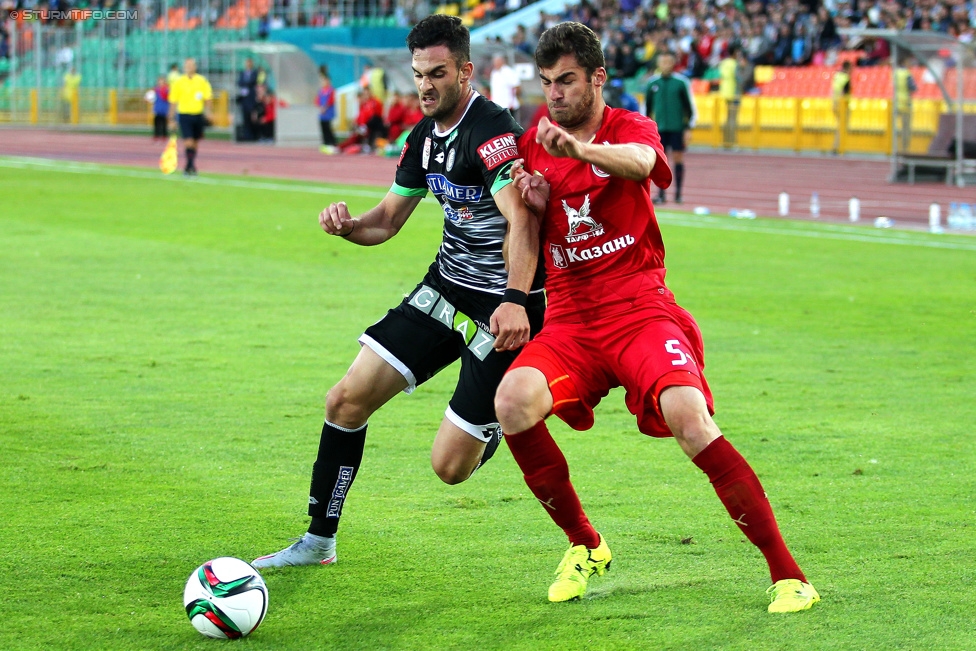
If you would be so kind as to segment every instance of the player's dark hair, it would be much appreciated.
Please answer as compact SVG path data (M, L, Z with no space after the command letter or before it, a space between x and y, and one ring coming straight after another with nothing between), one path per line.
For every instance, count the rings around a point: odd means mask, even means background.
M591 77L598 68L605 67L605 57L598 37L590 28L583 24L576 22L564 22L546 30L540 38L536 49L535 60L538 67L544 69L553 67L563 55L573 55L580 66L584 68L588 77Z
M406 43L411 54L417 49L424 49L437 46L446 46L453 56L459 68L470 61L470 35L468 30L462 23L459 17L436 14L425 18L415 25L407 36Z

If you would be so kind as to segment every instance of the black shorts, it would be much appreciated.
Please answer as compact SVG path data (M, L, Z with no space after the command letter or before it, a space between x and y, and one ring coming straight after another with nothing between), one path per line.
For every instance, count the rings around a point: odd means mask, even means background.
M659 133L663 149L667 150L679 152L685 151L684 131L662 131Z
M496 352L492 347L494 340L488 329L490 317L500 303L501 296L463 288L444 280L437 271L435 262L423 280L396 308L389 311L385 317L367 329L359 341L379 355L404 376L409 385L404 392L408 393L460 358L461 366L457 385L446 412L447 418L462 430L485 442L498 433L498 424L494 409L494 398L497 386L519 351ZM541 328L544 314L544 296L540 291L530 297L527 310L533 337Z
M181 114L178 115L179 126L182 138L187 139L199 140L203 138L205 122L203 114Z

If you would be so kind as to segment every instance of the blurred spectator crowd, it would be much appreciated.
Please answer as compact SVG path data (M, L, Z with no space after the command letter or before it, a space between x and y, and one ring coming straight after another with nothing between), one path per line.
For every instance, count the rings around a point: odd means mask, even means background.
M693 77L702 77L726 55L731 44L738 44L753 64L786 66L831 63L832 54L848 45L838 30L847 26L938 31L970 44L976 37L976 0L585 0L561 14L543 14L540 24L531 30L520 26L511 43L529 55L543 30L563 20L577 20L590 26L602 37L612 74L625 79L636 77L652 66L655 54L665 48L678 53L677 70ZM273 0L268 13L259 22L259 36L267 37L271 29L288 26L337 26L362 17L385 19L389 25L409 26L432 12L478 9L476 25L490 22L529 4L528 0L500 0L442 3L435 0L319 0L313 4L302 0ZM10 35L14 21L7 18L11 9L139 8L141 21L151 21L165 12L163 0L0 0L0 58L10 56ZM185 0L188 16L214 25L229 4L226 0ZM883 41L866 41L857 45L867 51L862 63L881 63L888 57L887 46Z
M602 38L610 76L625 79L639 77L654 70L656 54L666 49L677 54L676 70L693 78L715 76L719 62L728 55L730 48L742 50L752 65L795 66L833 64L839 51L853 47L860 48L859 65L887 64L890 52L887 42L876 39L860 39L850 42L838 32L848 27L938 31L970 44L976 36L976 1L971 0L701 0L585 0L561 14L544 14L541 23L531 31L522 29L511 39L516 48L531 54L542 30L565 20L575 20L587 24Z

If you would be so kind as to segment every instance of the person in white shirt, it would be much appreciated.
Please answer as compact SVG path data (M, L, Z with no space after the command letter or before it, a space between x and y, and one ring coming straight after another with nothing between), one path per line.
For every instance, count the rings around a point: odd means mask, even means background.
M517 73L513 67L507 65L505 58L500 54L493 57L493 67L490 77L490 99L500 106L509 110L514 118L518 121L518 110L520 106L519 98L520 90L520 81Z

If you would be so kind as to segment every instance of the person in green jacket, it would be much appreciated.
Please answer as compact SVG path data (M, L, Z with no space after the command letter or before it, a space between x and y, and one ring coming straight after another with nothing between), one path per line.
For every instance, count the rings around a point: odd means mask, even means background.
M673 52L664 51L657 54L658 72L649 79L645 92L646 102L646 114L657 123L662 144L673 167L674 173L675 199L676 203L682 203L682 190L684 174L684 154L688 141L689 130L694 127L697 116L696 108L689 78L674 72L676 58ZM664 189L659 189L655 203L664 203L666 199Z

